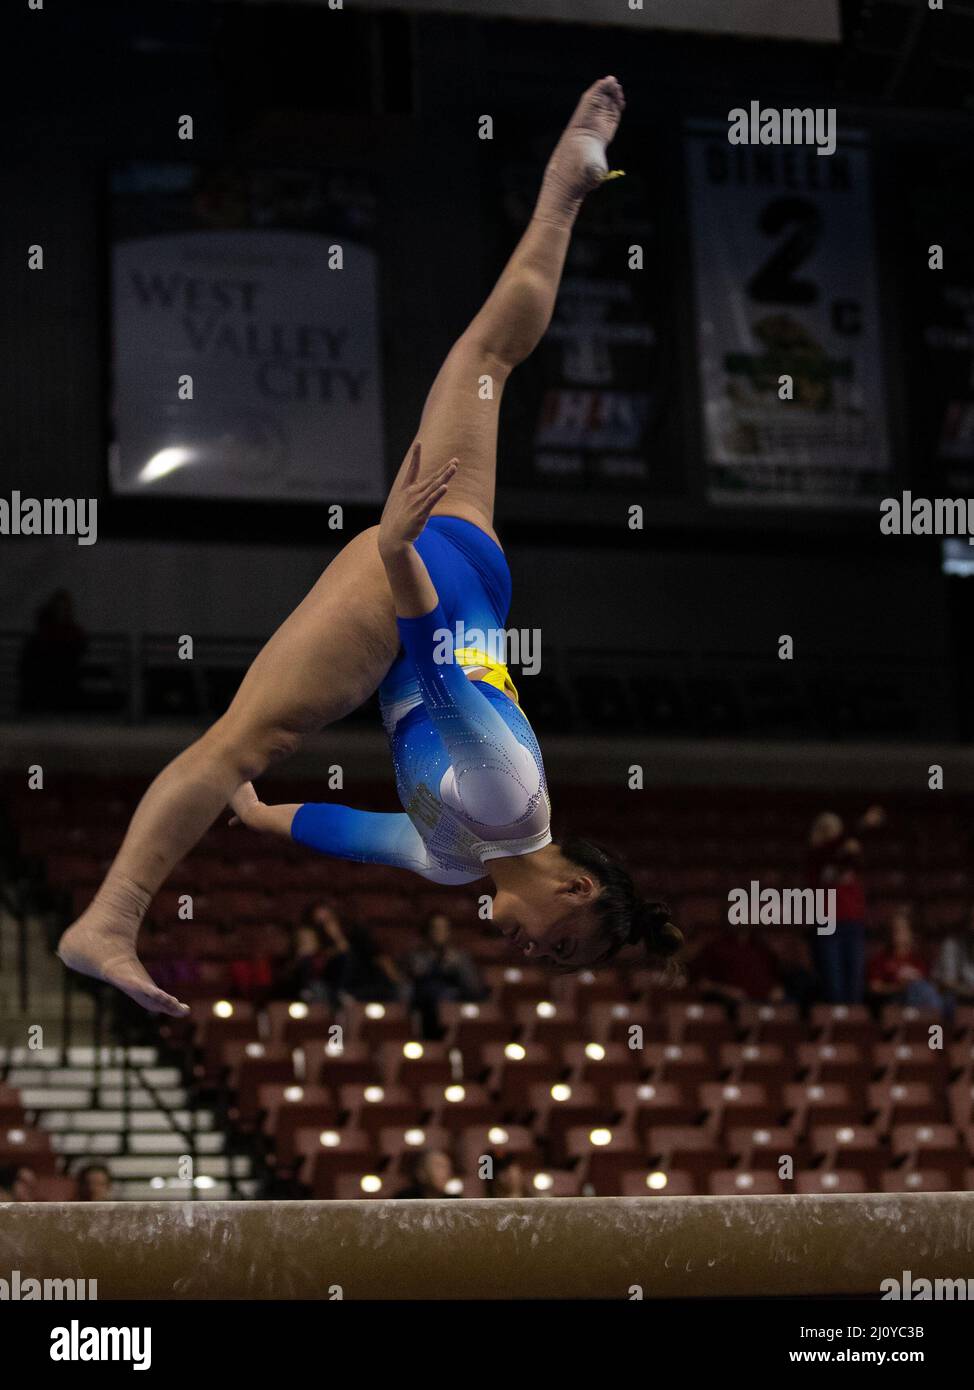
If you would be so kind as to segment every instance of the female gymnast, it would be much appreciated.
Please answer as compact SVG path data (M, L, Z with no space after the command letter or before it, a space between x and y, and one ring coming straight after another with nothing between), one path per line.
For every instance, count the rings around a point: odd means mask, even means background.
M486 302L448 354L426 401L418 433L390 491L380 522L349 542L254 660L226 714L156 777L137 808L115 861L89 907L61 938L58 954L68 967L116 986L148 1010L180 1017L188 1008L155 985L136 955L137 932L155 892L228 804L244 825L285 835L330 855L405 867L435 882L453 884L493 878L492 922L528 956L569 970L607 960L627 943L643 942L652 956L671 956L682 940L663 905L640 900L626 869L586 840L553 841L541 753L505 666L488 652L451 647L456 624L486 633L503 630L512 591L509 571L493 525L498 411L508 374L534 349L550 322L572 229L584 197L607 177L606 151L625 108L621 85L610 75L586 90L548 163L533 218ZM376 815L336 805L266 806L258 799L251 782L301 743L302 737L346 716L378 689L404 813Z

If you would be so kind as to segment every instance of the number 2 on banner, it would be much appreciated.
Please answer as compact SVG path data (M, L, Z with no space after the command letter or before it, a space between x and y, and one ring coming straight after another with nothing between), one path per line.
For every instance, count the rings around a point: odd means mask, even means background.
M811 304L818 300L818 290L812 282L795 278L794 273L812 254L818 242L822 223L821 212L813 202L797 197L782 197L770 202L758 218L758 226L766 235L773 236L790 227L794 228L748 281L747 288L750 298L760 303Z

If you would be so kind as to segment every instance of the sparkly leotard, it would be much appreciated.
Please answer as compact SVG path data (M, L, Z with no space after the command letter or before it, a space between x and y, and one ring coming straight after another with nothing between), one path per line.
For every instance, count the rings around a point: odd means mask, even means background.
M437 883L464 883L483 877L489 859L532 852L550 843L550 808L540 750L503 663L489 653L506 619L510 598L510 578L502 551L479 528L457 518L438 516L431 520L417 544L441 602L424 617L397 620L403 650L379 690L403 814L371 813L329 803L305 804L295 813L290 832L296 841L337 857L406 867ZM460 623L464 632L496 635L457 650L453 636ZM477 678L469 679L464 668L476 670Z

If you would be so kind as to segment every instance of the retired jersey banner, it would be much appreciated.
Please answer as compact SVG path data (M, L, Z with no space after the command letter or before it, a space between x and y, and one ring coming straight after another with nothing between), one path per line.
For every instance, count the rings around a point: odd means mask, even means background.
M871 209L869 155L862 136L842 131L833 154L819 154L816 145L730 145L727 124L692 122L686 140L693 237L694 280L708 501L724 505L865 506L884 493L890 466Z
M908 390L912 399L914 423L913 477L937 478L937 487L952 495L971 496L974 491L974 207L968 192L974 183L974 159L957 136L952 146L939 148L926 145L898 151L897 174L906 197L908 250L904 278L908 296Z
M539 345L520 367L507 392L501 418L499 469L504 486L572 486L587 488L646 486L652 478L651 461L660 455L655 443L664 424L665 400L661 385L656 311L661 288L651 186L643 171L633 169L590 195L575 228L550 325ZM495 226L497 263L508 254L529 222L539 186L539 158L512 151L500 164L498 177L485 202L502 210ZM554 132L538 144L549 151L558 137Z
M293 171L233 171L181 165L134 165L118 171L113 180L112 316L114 436L109 463L113 490L124 495L370 503L384 496L375 252L371 243L373 198L363 175Z

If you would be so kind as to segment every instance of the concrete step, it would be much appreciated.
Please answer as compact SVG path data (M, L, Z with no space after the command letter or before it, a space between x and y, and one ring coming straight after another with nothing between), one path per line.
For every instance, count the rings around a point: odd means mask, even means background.
M122 1134L105 1132L87 1133L55 1134L51 1136L51 1146L55 1153L70 1156L82 1155L101 1158L114 1154L120 1154L124 1147Z
M108 1166L114 1178L157 1178L179 1180L180 1155L156 1156L140 1155L120 1155L109 1159ZM215 1154L197 1159L197 1177L228 1178L232 1170L239 1177L249 1177L251 1172L250 1160L244 1156L231 1156Z
M161 1105L171 1108L181 1108L186 1106L186 1093L184 1087L172 1087L158 1088L153 1094L142 1088L132 1088L127 1095L122 1089L108 1087L96 1092L91 1097L91 1102L99 1107L110 1109L124 1108L126 1104L135 1109L156 1109Z
M128 1049L110 1045L102 1045L99 1049L87 1044L69 1046L67 1058L63 1057L61 1050L49 1047L40 1050L36 1050L23 1046L0 1047L0 1062L9 1066L60 1068L64 1066L92 1068L96 1061L96 1050L100 1055L101 1066L120 1066L127 1058L130 1065L152 1067L158 1060L158 1050L152 1047L134 1046Z
M186 1136L171 1132L167 1134L157 1133L130 1133L129 1138L129 1152L134 1155L186 1155L190 1148ZM224 1153L226 1138L221 1131L208 1132L198 1132L194 1137L194 1145L197 1156L203 1155L210 1156Z
M17 1087L29 1087L35 1089L50 1087L91 1088L97 1086L124 1089L126 1082L126 1073L117 1067L104 1067L100 1073L94 1068L76 1066L49 1068L15 1067L8 1073L7 1084ZM129 1083L133 1089L142 1082L153 1087L172 1087L180 1085L180 1074L178 1069L169 1067L148 1067L140 1069L139 1076L129 1073Z
M127 1113L123 1110L92 1110L86 1111L47 1111L39 1116L39 1127L49 1133L85 1131L90 1133L99 1131L124 1132L127 1124L130 1131L145 1133L169 1133L175 1125L185 1130L195 1123L197 1130L207 1132L214 1129L214 1118L212 1112L203 1110L195 1112L185 1108L175 1111L171 1119L166 1112L159 1110L137 1110Z
M52 1147L56 1153L68 1156L85 1155L121 1155L149 1162L153 1174L164 1171L159 1165L175 1161L189 1153L190 1147L186 1139L177 1134L129 1134L127 1145L125 1133L94 1132L64 1132L51 1135ZM199 1133L195 1139L198 1171L209 1171L208 1165L223 1156L226 1138L221 1132Z

